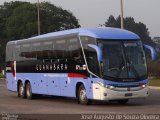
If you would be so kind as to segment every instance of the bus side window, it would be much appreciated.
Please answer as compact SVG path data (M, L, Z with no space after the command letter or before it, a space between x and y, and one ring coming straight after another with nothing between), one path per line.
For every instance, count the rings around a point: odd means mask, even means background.
M68 45L68 50L70 58L75 60L75 61L83 59L82 51L80 45L80 44L77 38L71 38L70 40L69 38Z
M14 58L15 61L20 61L20 45L16 45L15 47Z
M45 59L49 59L47 60L51 59L52 54L53 50L53 42L51 41L47 41L49 42L45 42L42 44L43 48L43 58Z
M50 59L57 59L57 56L55 48L56 44L55 43L57 42L53 41L52 44L52 48L53 48L51 52L50 50Z
M55 49L57 56L58 59L64 59L65 58L66 44L66 40L56 40L55 45Z
M33 43L32 46L32 51L28 57L34 58L38 60L38 59L42 59L42 54L41 43L39 42L35 43Z
M13 51L14 47L14 44L12 43L8 44L7 43L6 50L6 61L12 61L13 59L14 49Z
M21 46L21 50L20 54L21 58L23 61L28 60L30 60L29 54L30 54L31 47L30 44L25 44Z

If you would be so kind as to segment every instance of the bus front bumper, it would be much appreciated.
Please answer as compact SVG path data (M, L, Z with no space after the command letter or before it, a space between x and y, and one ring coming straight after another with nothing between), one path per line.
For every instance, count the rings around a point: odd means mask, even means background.
M148 97L148 89L147 85L146 87L141 87L127 88L123 88L111 89L104 87L100 85L96 86L98 85L94 86L93 84L93 99L98 100L114 100L125 99L140 98L144 98Z

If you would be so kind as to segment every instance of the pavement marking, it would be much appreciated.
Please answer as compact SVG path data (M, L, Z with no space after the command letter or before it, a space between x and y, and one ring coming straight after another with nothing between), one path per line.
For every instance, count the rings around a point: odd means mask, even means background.
M4 87L6 85L0 85L0 87Z

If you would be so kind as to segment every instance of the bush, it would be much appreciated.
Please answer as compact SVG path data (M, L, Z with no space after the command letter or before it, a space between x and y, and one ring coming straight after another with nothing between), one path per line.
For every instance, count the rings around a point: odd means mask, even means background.
M157 78L160 78L160 62L159 62L155 61L157 62L152 62L148 63L148 72L149 76L153 76Z
M4 76L1 72L0 74L0 78L5 78L5 74Z

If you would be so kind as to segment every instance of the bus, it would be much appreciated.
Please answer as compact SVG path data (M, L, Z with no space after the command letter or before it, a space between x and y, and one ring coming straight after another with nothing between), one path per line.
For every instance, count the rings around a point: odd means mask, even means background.
M25 39L13 41L8 42L6 48L6 83L8 90L16 92L18 97L24 98L31 99L37 95L44 95L63 96L67 97L76 98L80 104L89 104L92 100L109 101L114 100L119 103L123 104L127 103L129 99L136 98L144 98L148 96L148 85L149 81L147 77L147 67L145 54L143 48L145 47L151 50L153 60L155 56L154 51L151 46L143 45L139 36L129 31L121 29L116 28L104 27L99 28L78 28L74 29L48 33L46 34Z

